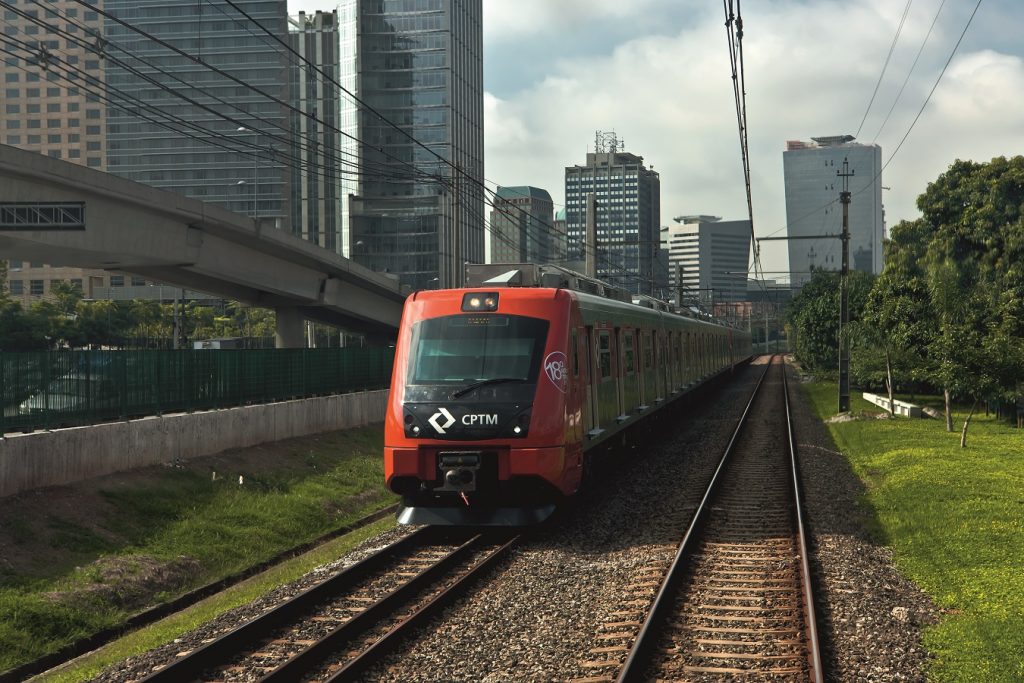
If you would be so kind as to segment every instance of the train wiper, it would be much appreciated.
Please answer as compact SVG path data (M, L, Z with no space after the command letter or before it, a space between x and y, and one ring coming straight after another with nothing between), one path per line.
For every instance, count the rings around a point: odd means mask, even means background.
M456 399L479 388L487 385L510 382L526 382L526 379L517 377L499 377L482 380L469 385L451 394L451 399Z

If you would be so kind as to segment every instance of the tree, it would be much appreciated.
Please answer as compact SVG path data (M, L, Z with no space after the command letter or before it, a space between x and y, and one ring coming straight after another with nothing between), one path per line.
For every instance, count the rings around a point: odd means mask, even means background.
M793 300L787 312L787 321L795 333L796 341L795 353L800 362L810 371L818 373L833 373L837 370L838 362L840 275L833 271L816 271ZM856 322L860 317L873 281L873 275L853 270L849 278L850 291L848 301L851 322Z
M887 389L892 415L896 376L905 376L914 380L926 379L929 375L927 368L927 347L934 329L935 320L929 301L929 294L923 259L933 230L926 222L920 219L915 221L904 221L894 227L890 238L885 245L885 267L869 293L860 330L863 337L869 340L874 350L880 351L884 358L884 383Z
M951 396L973 398L973 407L964 422L960 445L966 446L967 428L980 400L1014 395L1024 377L1024 226L1024 156L1010 159L999 157L986 164L958 160L920 195L917 205L932 233L924 259L929 298L937 329L927 348L934 362L934 378L944 389L948 430L952 431Z

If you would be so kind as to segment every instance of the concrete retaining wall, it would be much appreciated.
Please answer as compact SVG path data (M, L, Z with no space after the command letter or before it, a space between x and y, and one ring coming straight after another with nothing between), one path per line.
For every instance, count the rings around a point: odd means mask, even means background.
M66 484L97 476L178 459L187 459L289 438L382 422L386 411L387 390L372 391L192 413L176 414L27 434L12 434L0 439L0 497L39 487Z

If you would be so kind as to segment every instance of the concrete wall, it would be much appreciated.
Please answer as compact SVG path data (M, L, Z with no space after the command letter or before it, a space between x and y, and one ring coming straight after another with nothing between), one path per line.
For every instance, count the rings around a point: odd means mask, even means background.
M134 420L26 434L13 434L0 439L0 497L43 486L66 484L97 476L179 459L187 459L289 438L383 422L388 390L373 391L193 413L171 414Z

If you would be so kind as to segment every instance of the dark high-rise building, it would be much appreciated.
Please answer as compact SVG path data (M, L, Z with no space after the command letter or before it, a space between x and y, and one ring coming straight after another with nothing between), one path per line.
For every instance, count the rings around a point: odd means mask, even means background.
M117 175L208 202L288 228L289 214L287 207L290 179L285 165L291 154L288 115L288 52L262 31L262 26L284 39L288 32L285 0L236 0L235 4L252 18L247 18L230 6L189 0L105 0L103 9L132 28L109 19L105 23L105 39L131 50L132 59L109 46L131 69L109 59L104 63L109 86L138 100L132 102L119 95L117 106L107 106L107 170ZM182 51L182 55L133 29L138 29ZM187 102L169 92L178 91L195 102ZM154 105L159 114L143 105Z
M546 190L529 186L498 187L490 219L491 231L491 263L548 263L555 260L554 248L556 243L552 225L554 218L552 198Z
M637 294L657 295L657 263L660 244L660 176L644 166L642 157L619 150L619 141L613 136L603 136L599 132L596 152L588 153L585 165L565 168L566 225L569 260L584 261L587 195L592 193L596 196L597 277Z
M347 0L339 9L342 25L342 77L349 80L364 104L342 111L343 123L360 142L357 151L362 170L354 196L349 197L347 254L372 270L394 273L403 283L418 288L458 286L462 279L464 262L484 262L482 26L482 0L420 0L400 3L377 0Z
M290 18L289 44L300 57L293 60L290 72L291 103L295 109L290 113L294 162L291 167L291 228L294 234L333 251L341 252L342 209L341 196L341 177L350 170L344 166L340 157L341 93L337 85L340 76L338 19L337 12L317 12L313 15L300 14Z

